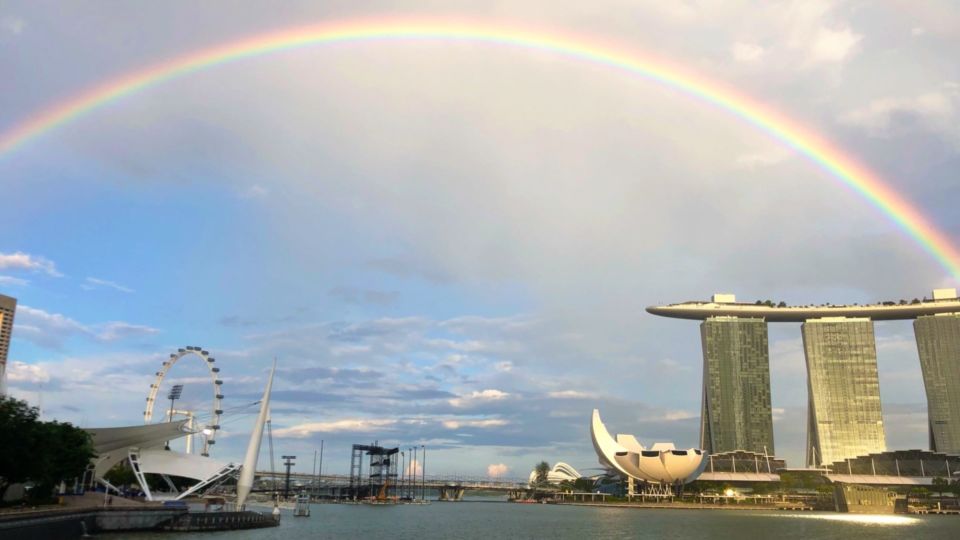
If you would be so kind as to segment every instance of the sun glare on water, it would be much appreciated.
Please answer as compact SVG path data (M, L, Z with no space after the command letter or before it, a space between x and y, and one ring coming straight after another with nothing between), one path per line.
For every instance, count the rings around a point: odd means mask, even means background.
M921 520L911 517L900 515L883 515L861 514L794 514L782 517L786 517L855 523L869 525L892 526L901 526L918 524Z

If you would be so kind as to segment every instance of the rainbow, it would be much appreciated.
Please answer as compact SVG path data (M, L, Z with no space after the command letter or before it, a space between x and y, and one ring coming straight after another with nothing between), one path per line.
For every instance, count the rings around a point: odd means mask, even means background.
M410 40L427 40L480 43L543 51L571 59L604 66L629 73L676 90L719 108L767 133L813 162L882 212L936 260L956 279L960 280L960 253L945 233L937 229L919 210L867 168L826 139L756 100L671 64L594 40L477 21L367 19L335 22L268 33L191 53L112 79L48 108L0 133L0 159L31 140L111 102L168 80L232 61L314 45L350 42Z

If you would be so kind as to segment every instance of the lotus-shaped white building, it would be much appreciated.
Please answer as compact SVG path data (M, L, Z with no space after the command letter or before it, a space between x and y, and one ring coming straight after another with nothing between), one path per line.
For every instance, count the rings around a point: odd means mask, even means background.
M591 430L592 442L601 464L629 478L647 483L676 485L689 483L699 476L707 464L704 454L700 449L692 449L682 450L676 449L673 443L656 443L648 450L632 435L618 434L615 440L601 421L599 411L595 408L592 415Z

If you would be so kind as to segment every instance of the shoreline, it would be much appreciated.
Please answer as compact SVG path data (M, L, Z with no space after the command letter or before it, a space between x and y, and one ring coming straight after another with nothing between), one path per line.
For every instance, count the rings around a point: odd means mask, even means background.
M559 502L550 504L570 506L604 507L609 508L659 509L688 510L719 510L742 511L782 511L805 512L817 511L814 508L808 507L801 508L797 507L789 508L765 505L754 505L740 504L726 505L700 504L674 503L669 504L659 503L636 503L618 502L614 503L578 502Z

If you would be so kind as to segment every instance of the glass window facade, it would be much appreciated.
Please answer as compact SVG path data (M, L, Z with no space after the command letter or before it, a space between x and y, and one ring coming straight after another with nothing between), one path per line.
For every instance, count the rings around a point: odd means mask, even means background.
M16 299L4 295L0 295L0 394L5 393L6 374L5 372L10 341L12 334L15 310L16 310Z
M827 318L807 320L801 327L807 366L809 402L808 407L807 465L818 466L872 453L882 452L886 450L885 435L882 417L873 323L868 319Z
M766 323L763 319L727 317L707 318L700 326L703 352L703 393L701 423L701 448L711 454L741 450L773 456L774 452L770 382L768 335Z
M914 323L915 333L927 399L931 450L951 454L960 454L960 313L920 317Z

